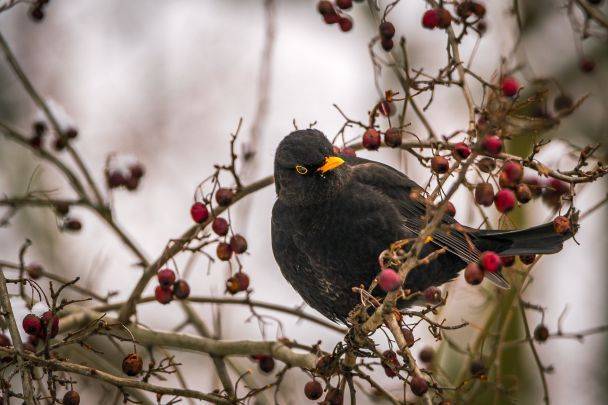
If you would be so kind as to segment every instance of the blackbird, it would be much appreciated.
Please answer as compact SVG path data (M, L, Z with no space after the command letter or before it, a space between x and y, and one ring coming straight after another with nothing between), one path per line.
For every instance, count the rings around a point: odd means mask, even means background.
M349 313L360 301L360 296L351 289L361 285L368 287L379 271L378 256L394 242L407 238L415 238L424 226L427 206L422 199L416 197L421 188L404 174L384 164L366 159L336 154L327 138L317 129L294 131L281 141L275 153L274 172L277 197L272 214L272 246L274 255L283 275L309 305L333 321L346 322ZM420 258L442 247L448 251L427 264L411 269L403 286L415 292L450 281L469 263L478 261L480 252L491 250L503 256L555 253L562 249L562 243L573 234L556 234L552 223L515 231L497 231L479 230L460 225L447 213L442 219L443 225L455 225L457 229L438 226L430 243L426 244L421 253ZM497 285L507 288L509 283L498 273L487 273L488 277Z

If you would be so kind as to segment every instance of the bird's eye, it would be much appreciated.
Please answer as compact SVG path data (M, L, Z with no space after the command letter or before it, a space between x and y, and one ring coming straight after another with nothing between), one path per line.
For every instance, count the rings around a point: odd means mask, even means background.
M296 172L301 175L304 175L308 173L308 169L305 167L300 165L296 165L295 168Z

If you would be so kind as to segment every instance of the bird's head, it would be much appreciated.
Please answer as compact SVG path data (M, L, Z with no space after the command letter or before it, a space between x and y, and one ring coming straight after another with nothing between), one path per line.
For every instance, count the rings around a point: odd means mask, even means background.
M278 197L287 205L313 205L333 198L346 182L349 176L349 172L344 159L334 153L332 145L320 131L312 129L294 131L285 137L280 143L275 154L274 171L276 188Z

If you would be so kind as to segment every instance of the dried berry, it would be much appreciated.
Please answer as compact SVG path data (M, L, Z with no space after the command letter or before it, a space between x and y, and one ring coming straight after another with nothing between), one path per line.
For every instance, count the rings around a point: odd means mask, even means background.
M239 234L236 234L231 237L230 242L230 246L232 251L237 254L241 254L245 252L246 251L248 246L246 240L243 236Z
M385 21L379 25L379 30L380 36L384 39L391 39L394 37L395 33L395 28L394 26L391 22Z
M544 342L548 340L549 336L549 331L548 329L545 325L541 324L535 328L533 333L534 337L535 340L539 342Z
M229 224L227 220L223 218L219 217L215 218L212 224L212 230L219 236L224 236L228 233L229 229Z
M141 357L136 353L129 353L123 360L122 365L122 369L125 374L132 377L138 375L142 371L143 365L143 361Z
M155 289L155 299L160 303L164 305L165 305L171 302L173 298L173 293L172 288L168 287L164 287L160 285L158 285Z
M221 206L226 206L230 205L234 197L234 193L231 189L227 188L221 188L219 189L218 189L215 195L216 202Z
M415 338L411 329L407 327L401 329L407 346L410 347L412 347L413 346L415 342Z
M382 353L383 358L382 363L385 373L388 377L392 378L398 375L398 370L401 366L397 358L397 354L391 350L387 350Z
M318 381L314 380L307 382L304 387L304 392L306 397L311 400L315 400L319 399L322 395L323 393L323 389L322 385Z
M485 251L480 255L479 264L480 268L488 272L499 272L502 267L502 262L499 256L495 252L491 251Z
M401 286L401 280L398 274L394 270L390 269L383 269L380 273L377 279L380 287L383 291L388 292L398 290Z
M394 45L394 41L391 39L387 38L383 38L381 41L381 47L387 52L391 51L393 49Z
M33 314L27 314L23 319L22 324L23 330L29 335L33 335L38 336L42 329L42 324L40 318Z
M475 2L471 2L471 7L472 11L478 18L482 18L484 17L486 13L486 9L484 5L480 3Z
M473 285L477 285L482 282L484 277L484 273L482 269L475 263L469 263L466 268L464 274L465 280L468 284Z
M423 295L425 299L428 303L435 304L439 303L442 299L441 290L436 287L432 286L427 288L423 291Z
M63 405L79 405L80 403L80 397L78 393L72 389L71 391L66 392L64 396L62 401Z
M51 311L45 311L40 318L42 328L38 336L41 338L46 338L48 333L48 338L54 338L58 334L59 328L59 317Z
M565 234L571 230L571 225L570 220L566 217L562 216L558 216L553 220L553 224L555 232L562 235Z
M438 8L440 9L437 9L438 17L438 21L437 26L440 28L446 29L446 28L450 27L452 21L452 17L448 10L442 8Z
M530 255L520 255L519 257L520 261L524 264L529 265L533 264L536 258L536 255L532 254Z
M501 138L495 135L485 135L481 142L482 147L488 154L495 155L499 154L502 150L503 144Z
M82 228L82 224L79 219L73 218L65 218L64 223L64 229L69 230L67 231L77 232L81 230Z
M181 299L187 299L190 294L190 288L188 283L184 280L180 280L182 279L176 281L173 285L173 294L176 298Z
M336 4L340 9L345 10L350 9L352 6L352 0L336 0Z
M247 290L249 286L250 282L249 277L245 273L239 272L227 280L226 285L227 292L233 295L239 292Z
M412 391L413 394L417 396L423 396L428 390L428 384L425 379L419 376L413 376L411 380L410 381L410 387Z
M106 173L106 180L107 186L111 189L117 188L126 184L126 180L121 171L117 170L107 170Z
M34 280L38 279L42 276L43 272L43 268L40 264L36 263L29 263L25 268L29 278Z
M501 84L501 88L503 95L507 97L511 97L515 96L518 92L520 88L520 84L519 83L515 78L511 77L505 77L504 79L503 77Z
M422 349L419 354L419 358L423 363L427 363L428 364L432 363L434 356L434 349L428 346Z
M380 146L381 142L381 138L379 132L374 129L367 129L364 134L362 140L363 147L369 150L377 150Z
M258 361L259 366L261 371L265 373L271 373L275 366L275 362L273 358L270 356L266 355L262 355Z
M477 184L474 191L474 195L476 203L487 207L491 205L494 201L494 190L492 184L487 182Z
M431 168L434 173L438 174L442 174L446 173L449 169L449 163L447 159L445 157L441 156L434 156L431 160Z
M216 249L216 254L219 259L223 261L229 261L232 256L232 250L231 245L225 242L219 242Z
M470 155L471 153L471 149L468 145L463 142L458 142L460 143L455 144L452 150L452 155L455 159L460 161L461 160L467 159Z
M322 0L317 4L317 8L318 12L322 15L326 15L331 14L335 12L333 6L331 2L326 0Z
M403 136L403 132L401 129L397 128L389 128L385 133L384 139L387 146L394 147L398 147L402 144Z
M515 191L515 195L517 199L520 203L525 204L531 200L533 195L531 190L529 186L527 184L521 183L516 186Z
M508 189L502 189L495 195L495 205L498 211L502 213L506 213L510 211L515 207L516 201L515 195L512 190Z
M157 278L160 285L164 287L168 287L172 285L175 281L176 279L176 275L174 271L168 268L167 268L160 270L157 274Z

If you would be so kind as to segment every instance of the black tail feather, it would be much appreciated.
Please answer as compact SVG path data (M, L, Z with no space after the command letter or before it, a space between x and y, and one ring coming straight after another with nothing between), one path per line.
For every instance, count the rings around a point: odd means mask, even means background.
M549 223L522 230L506 231L480 231L476 233L475 244L480 251L493 250L503 256L525 255L536 254L550 254L559 252L562 248L563 242L571 238L577 230L577 226L573 225L573 230L564 234L559 234L555 232L553 223Z

